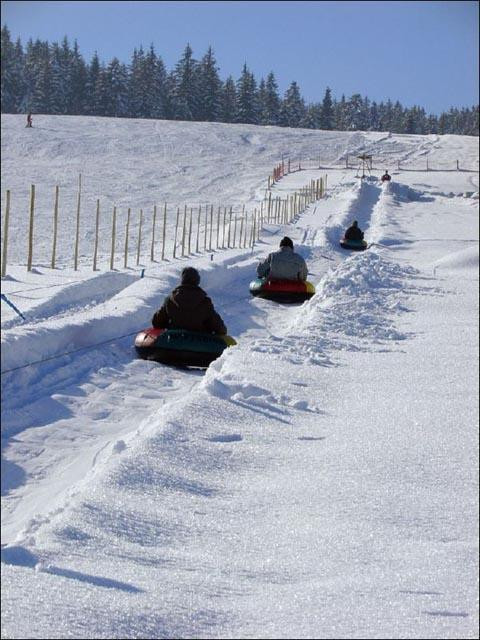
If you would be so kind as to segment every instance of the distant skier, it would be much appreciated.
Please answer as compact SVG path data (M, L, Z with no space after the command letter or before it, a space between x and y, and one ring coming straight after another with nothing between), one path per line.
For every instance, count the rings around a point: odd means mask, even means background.
M32 126L32 115L30 111L27 116L27 121L26 128L31 128Z
M227 329L221 317L215 310L212 302L204 290L199 287L200 275L194 267L187 267L182 270L181 277L181 283L166 297L162 306L154 315L152 319L153 328L179 329L224 335L228 334Z
M391 180L391 176L389 175L388 170L385 170L385 172L381 179L382 182L389 181Z
M295 253L292 240L288 237L284 237L280 243L280 250L269 254L266 259L259 264L257 268L257 274L260 278L268 276L272 279L283 280L281 279L306 281L308 272L307 266L305 260L299 254Z
M362 241L364 237L364 232L358 227L358 223L355 219L349 228L345 231L344 238L347 240Z

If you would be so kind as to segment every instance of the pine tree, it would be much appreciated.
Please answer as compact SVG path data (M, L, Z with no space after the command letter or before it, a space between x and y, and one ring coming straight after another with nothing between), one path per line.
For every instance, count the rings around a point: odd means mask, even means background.
M338 102L334 101L334 128L339 131L346 130L347 112L346 102L345 95L342 95L341 100Z
M278 92L278 86L273 72L270 72L267 77L265 88L265 101L264 112L265 124L272 125L279 125L280 106L281 102Z
M375 131L379 131L379 113L377 103L373 101L370 108L369 121L369 129Z
M10 37L10 32L5 25L1 31L1 57L0 61L1 71L1 102L2 112L7 113L15 113L17 107L16 84L16 79L14 75L14 71L15 49Z
M172 70L171 72L167 74L165 81L164 100L163 108L164 114L163 118L170 120L175 119L175 95L176 85L174 73Z
M198 75L198 120L213 122L220 120L222 106L221 102L222 94L222 83L219 76L216 61L213 52L211 45L199 64Z
M324 98L322 103L320 119L320 128L325 130L329 130L333 129L334 125L334 115L333 104L331 96L331 89L327 87Z
M70 60L70 80L71 84L70 89L70 113L73 115L80 115L85 113L86 103L86 94L87 68L84 60L79 50L77 41L75 39L73 49Z
M175 81L173 101L174 118L178 120L187 120L191 121L196 119L199 113L198 78L197 67L197 63L193 56L193 51L188 43L182 56L177 64L173 76Z
M248 69L245 62L242 72L242 74L237 83L236 91L237 97L237 122L248 124L257 124L259 117L259 110L257 98L257 91L255 79L253 75Z
M221 110L220 121L227 123L233 123L237 121L237 101L235 81L230 75L225 82L222 93L221 100Z
M146 96L146 87L144 82L145 58L143 47L141 45L138 50L134 49L130 66L129 85L129 104L130 106L129 115L134 118L148 117L146 114L148 96Z
M100 92L103 96L103 101L104 115L115 117L126 117L129 113L128 88L128 72L126 66L115 57L107 66L102 77L102 88Z
M152 43L149 52L139 60L139 81L141 98L140 117L153 118L163 118L165 113L164 103L165 101L165 86L166 74L163 62L156 54Z
M315 103L307 106L306 108L306 112L304 117L300 124L300 126L304 128L316 129L323 128L319 125L321 124L322 106L318 103Z
M97 94L97 88L99 83L100 69L100 63L97 52L94 52L90 65L87 67L85 93L85 105L84 112L88 115L96 115L99 106L99 102Z
M262 77L258 86L257 94L258 114L258 125L267 125L268 123L267 115L266 110L266 85L265 81Z
M53 114L68 114L67 94L66 93L68 81L62 52L58 43L54 42L50 48L50 60L51 82L51 109Z
M285 94L280 111L280 122L281 126L292 127L299 127L304 120L306 113L306 108L303 100L301 97L298 85L294 80L290 85Z

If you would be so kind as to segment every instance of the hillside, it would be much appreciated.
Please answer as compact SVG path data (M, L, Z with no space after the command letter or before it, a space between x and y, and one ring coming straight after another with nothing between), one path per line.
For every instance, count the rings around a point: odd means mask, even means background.
M2 299L2 636L12 638L240 638L478 638L478 404L471 398L478 381L478 256L478 146L472 137L330 132L219 124L38 116L31 131L24 128L22 116L2 116L2 213L7 189L11 190L8 265L1 292L25 315L25 321ZM204 286L237 343L205 371L177 369L136 359L132 335L146 326L187 263L199 268ZM253 246L191 250L189 255L173 254L175 207L232 206L238 215L258 209L268 192L267 177L283 157L297 168L272 187L272 195L284 198L327 175L327 191L286 224L268 221ZM248 295L257 264L286 234L306 261L317 295L302 305L281 305ZM123 231L128 208L145 210L148 229L153 207L169 206L168 256L151 262L147 237L137 266L132 243L127 269L122 264ZM119 233L116 269L109 270L111 213L104 215L98 272L91 268L96 199L105 213L118 206ZM352 255L337 245L342 231L355 217L364 231L370 250ZM30 184L36 184L34 271L25 270ZM53 194L57 184L61 194L58 269L50 269ZM79 172L82 176L80 268L71 268ZM358 154L372 154L374 168L364 180L358 179ZM383 186L378 177L389 167L393 182Z

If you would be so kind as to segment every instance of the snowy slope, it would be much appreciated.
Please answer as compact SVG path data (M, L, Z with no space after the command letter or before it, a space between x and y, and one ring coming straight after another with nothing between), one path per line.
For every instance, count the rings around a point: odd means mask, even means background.
M471 394L477 387L478 309L478 171L453 171L451 165L478 170L478 147L475 138L308 131L238 125L38 116L33 131L25 131L21 116L2 116L2 189L12 189L10 272L1 289L25 314L25 323L2 301L2 435L2 633L6 637L169 637L478 638L478 406ZM108 272L107 245L101 271L93 273L86 258L77 272L65 253L62 269L48 270L54 185L72 193L64 208L74 220L77 174L84 176L85 228L92 228L96 197L108 206L148 208L166 201L175 205L206 203L258 207L265 194L267 176L283 154L311 159L308 169L285 176L272 191L283 196L328 173L328 196L315 202L290 225L268 224L253 249L224 249L152 264L146 254L138 266ZM144 327L187 263L200 269L204 286L238 343L205 371L180 371L134 358L132 334ZM250 297L247 289L257 263L287 233L306 260L317 294L304 305L283 306ZM25 273L25 244L29 186L38 183L38 259L34 273ZM391 185L380 185L378 170L362 182L345 165L345 156L371 152L394 175ZM353 256L338 248L339 234L356 217L372 248ZM421 171L426 157L437 171Z

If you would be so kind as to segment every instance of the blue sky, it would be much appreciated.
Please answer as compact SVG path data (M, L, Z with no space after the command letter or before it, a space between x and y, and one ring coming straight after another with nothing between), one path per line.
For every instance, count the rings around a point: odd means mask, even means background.
M76 38L82 55L89 62L95 49L105 63L115 57L128 64L134 48L154 46L168 70L172 69L189 42L196 58L201 58L211 44L223 79L231 74L237 80L245 62L258 80L273 70L282 95L292 80L296 80L307 103L321 101L328 85L336 98L358 93L378 102L385 99L399 100L406 108L416 104L435 114L452 107L471 106L479 101L479 66L478 3L469 1L315 2L270 1L214 2L47 1L2 1L2 26L7 24L13 39L19 37L24 45L30 37L52 42L61 40L65 35L72 41Z

